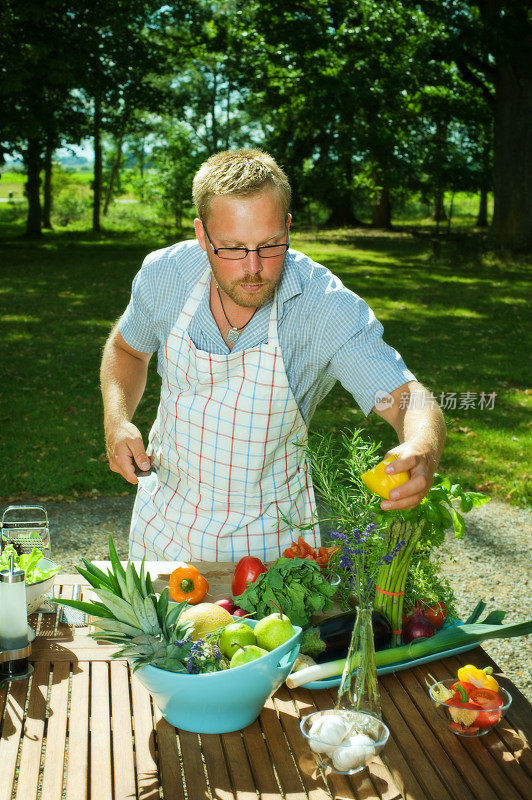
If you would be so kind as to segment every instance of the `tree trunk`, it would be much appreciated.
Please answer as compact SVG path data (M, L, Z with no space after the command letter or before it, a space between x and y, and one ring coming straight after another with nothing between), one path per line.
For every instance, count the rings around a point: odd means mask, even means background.
M109 179L103 211L104 216L107 215L109 206L112 196L115 181L119 173L121 162L124 133L124 129L122 129L116 142L117 150L116 158L115 158Z
M353 169L351 152L343 151L340 157L340 167L343 180L337 185L337 189L327 199L327 204L331 210L326 224L341 227L358 227L363 224L356 216L353 209L353 192L352 188L353 180ZM344 126L340 126L339 132L340 136L345 129ZM300 164L303 165L303 157Z
M44 184L43 213L42 220L43 228L48 229L52 229L51 219L52 203L52 158L54 150L53 145L49 142L46 147L44 162Z
M102 188L102 155L101 132L101 119L102 115L101 100L100 96L96 95L94 101L94 122L93 126L94 148L94 166L93 189L93 224L92 229L94 233L100 233L100 212Z
M439 223L439 222L447 220L447 216L445 211L444 202L444 193L443 189L439 188L436 191L434 198L434 220Z
M217 113L218 77L215 71L213 78L213 86L211 112L211 137L213 152L218 151L218 136Z
M391 203L388 188L382 187L377 190L374 200L372 210L372 227L376 228L389 229L391 228Z
M42 236L42 232L41 227L42 217L40 195L41 147L41 142L37 139L29 139L27 147L24 156L24 160L26 168L27 180L25 190L28 201L28 212L26 226L26 237L31 238L38 238Z
M478 227L488 228L488 192L487 188L481 188L480 192L479 209L476 224L477 228Z
M530 123L532 116L532 75L526 71L527 59L523 55L521 62L516 58L501 58L497 70L495 101L494 147L494 209L492 231L495 244L516 251L529 250L532 246L532 127Z

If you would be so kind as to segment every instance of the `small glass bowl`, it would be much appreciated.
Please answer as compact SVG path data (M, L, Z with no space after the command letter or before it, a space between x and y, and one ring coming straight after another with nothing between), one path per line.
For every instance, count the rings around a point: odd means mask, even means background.
M456 678L439 681L431 686L429 690L430 696L437 708L439 716L447 722L448 726L456 735L468 738L483 736L495 727L505 715L512 702L512 697L503 687L499 686L498 692L503 702L503 706L494 708L483 708L476 714L475 710L463 709L456 706L451 706L444 701L438 700L434 693L438 685L442 685L449 689L457 682ZM467 719L470 711L471 719Z
M305 739L311 750L316 763L327 771L342 774L354 774L362 770L372 758L382 750L389 737L389 729L380 719L366 712L348 711L331 709L323 711L318 711L303 717L300 723L300 728ZM314 736L310 736L310 731L317 719L332 715L342 717L348 724L352 723L355 729L349 739L339 744L333 745ZM351 739L358 734L364 734L371 740L371 744L359 743Z

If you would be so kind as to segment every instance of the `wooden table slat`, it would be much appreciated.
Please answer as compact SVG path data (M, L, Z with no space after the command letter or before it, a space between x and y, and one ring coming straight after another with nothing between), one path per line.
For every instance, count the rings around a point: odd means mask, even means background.
M315 761L305 741L300 729L300 718L311 710L307 703L299 701L298 697L299 693L291 693L284 684L276 693L273 698L274 703L297 765L306 791L310 800L330 800L330 794L321 775L317 769Z
M515 764L515 760L503 746L499 736L500 727L482 736L469 739L459 738L448 729L435 710L431 717L430 712L433 706L425 687L422 670L418 669L410 670L403 678L403 684L418 686L424 698L423 707L427 717L445 749L450 750L454 761L458 766L469 785L475 788L477 795L482 798L491 796L496 797L504 796L508 800L520 800L521 792L519 788L514 788L513 782L506 777L502 755L505 751ZM449 677L455 677L460 663L448 658L442 667L450 673ZM519 770L523 777L520 785L524 787L527 783L529 791L524 797L532 798L532 782L528 781L523 771ZM501 757L492 758L497 751Z
M70 669L70 665L63 661L54 665L52 677L52 683L50 697L50 708L54 710L49 716L46 740L46 750L42 780L41 800L55 800L61 793L63 784L64 762L66 751L67 718Z
M0 782L0 800L11 800L13 788L15 781L15 772L22 732L29 681L25 679L11 683L9 693L5 705L5 712L2 731L2 757L0 761L2 778ZM34 686L37 687L37 681ZM33 679L35 680L35 673Z
M417 741L421 751L420 757L431 763L444 782L447 790L454 796L460 796L465 800L497 800L493 797L489 784L482 778L482 789L486 794L477 794L475 785L471 786L464 782L460 762L462 751L457 737L445 728L445 733L447 737L446 746L442 746L428 721L433 722L432 716L436 716L436 724L439 725L438 719L430 702L425 693L418 691L417 700L427 700L429 705L427 716L422 715L419 711L419 707L413 700L412 694L407 691L404 681L405 677L401 671L392 676L386 676L385 680L393 693L394 701ZM391 688L392 681L396 684ZM408 685L408 675L405 679ZM452 752L453 758L449 757Z
M445 770L446 780L451 773L454 781L455 769L458 774L456 786L462 785L465 797L466 785L472 794L480 800L497 800L497 795L485 773L485 767L489 760L480 761L482 768L477 767L478 760L470 758L470 749L478 740L464 742L449 729L436 711L428 693L426 686L419 683L413 670L409 670L400 675L400 679L412 702L421 710L424 717L427 721L427 729L430 730L431 738L427 740L427 747L430 751L430 757L436 761L436 752L444 754L447 760L452 759L453 771ZM508 800L520 800L517 796L512 795L510 786ZM429 746L435 741L439 742L437 748ZM444 760L440 756L439 763Z
M388 690L393 693L395 684L393 680L385 680L396 677L392 674L383 678L380 683L380 695L383 717L390 730L390 736L400 754L400 772L403 776L407 790L416 799L420 797L429 800L452 800L452 797L434 766L427 758L423 748L415 737ZM389 763L391 759L384 758L385 762ZM414 765L416 770L414 774Z
M20 761L16 796L17 800L29 800L36 797L45 723L46 708L48 688L51 665L44 663L35 666L35 670L31 680L31 686L28 705L22 733ZM23 704L25 697L25 688L26 680L13 684L16 693L20 692L20 697Z
M278 780L285 795L289 794L293 800L306 800L306 793L294 762L294 758L285 738L284 732L278 717L273 700L269 698L266 702L260 717L260 724L267 741L271 756L276 767Z
M204 800L208 796L208 787L202 761L200 743L198 734L180 730L179 735L186 786L188 796L189 800Z
M91 665L90 698L91 705L90 722L90 800L108 800L112 797L111 726L109 696L109 665L94 661Z
M124 800L135 797L136 788L133 749L133 738L129 689L129 670L126 662L115 661L110 663L112 727L112 743L114 786L114 800Z
M154 714L159 756L159 766L164 800L185 800L184 790L178 746L178 741L175 728L164 719L159 709L155 705Z
M140 797L150 797L158 783L158 772L155 751L155 737L150 696L137 679L133 676L131 684L133 715L137 785L137 791Z
M89 712L90 666L88 662L81 665L73 664L71 683L71 707L69 719L69 733L68 756L66 784L66 800L86 800L88 795L89 749Z
M251 768L252 773L257 790L263 795L271 795L275 797L279 796L279 789L264 738L258 721L257 720L243 730L243 737Z
M256 790L241 732L237 731L228 733L223 735L223 741L226 760L237 800L256 800Z
M216 734L203 734L200 736L201 742L201 747L205 761L210 789L211 796L214 798L221 798L228 800L235 797L222 746L221 736Z

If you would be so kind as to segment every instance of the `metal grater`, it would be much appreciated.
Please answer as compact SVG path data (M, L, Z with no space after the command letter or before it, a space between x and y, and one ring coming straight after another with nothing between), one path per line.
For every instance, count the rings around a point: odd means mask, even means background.
M86 626L89 622L89 615L82 611L66 606L61 606L60 622L75 626ZM78 584L74 585L72 600L79 600L81 595L81 586Z
M13 505L4 510L0 526L1 532L0 551L8 544L12 544L19 555L30 553L35 548L41 551L42 555L50 558L51 545L48 519L45 507L38 505Z

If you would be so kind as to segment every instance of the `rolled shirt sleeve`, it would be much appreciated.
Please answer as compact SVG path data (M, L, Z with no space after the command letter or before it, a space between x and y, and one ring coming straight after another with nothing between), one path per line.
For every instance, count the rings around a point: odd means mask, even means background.
M147 270L149 256L144 262L142 268L133 279L130 301L119 322L119 330L126 343L138 351L146 353L153 353L159 348L160 342L155 329L153 317L154 305L153 293L148 268Z
M336 377L352 395L365 415L369 414L382 395L393 391L409 381L416 380L415 376L406 366L399 353L382 339L383 326L375 317L368 306L368 322L355 334L348 339L345 343L332 357L331 366Z

